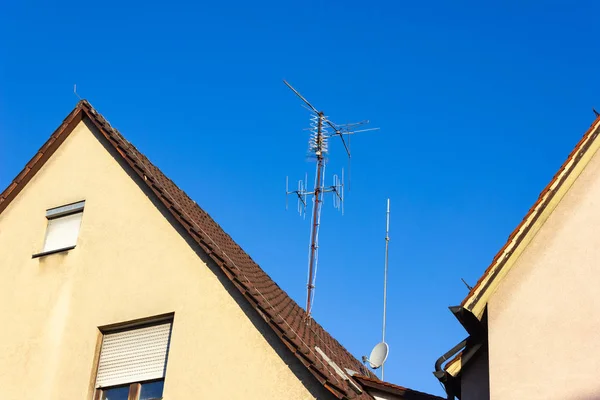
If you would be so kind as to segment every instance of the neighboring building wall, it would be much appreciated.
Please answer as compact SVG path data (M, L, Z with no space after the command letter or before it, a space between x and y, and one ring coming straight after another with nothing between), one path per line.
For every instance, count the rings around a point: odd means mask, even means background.
M461 400L490 400L489 372L488 355L487 348L482 348L476 355L466 366L462 368L461 389Z
M600 399L600 384L598 380L600 369L600 300L598 285L600 281L600 157L596 154L522 254L490 300L488 306L490 374L491 400L522 399L534 400L571 399Z
M175 313L164 391L164 399L287 399L332 398L277 338L213 265L207 266L150 199L106 150L86 125L82 122L25 188L0 216L0 302L2 309L2 328L0 332L0 386L2 399L91 399L99 336L97 327L171 312ZM86 199L78 245L71 251L34 259L30 257L42 249L46 227L45 209Z

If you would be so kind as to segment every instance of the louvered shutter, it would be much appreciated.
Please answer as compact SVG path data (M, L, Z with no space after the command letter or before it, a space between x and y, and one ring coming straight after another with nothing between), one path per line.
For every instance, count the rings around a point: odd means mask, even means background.
M82 212L81 212L51 219L49 218L43 252L60 249L76 245L82 218Z
M171 330L171 323L163 324L104 335L102 345L97 376L96 387L101 388L153 379L164 378Z

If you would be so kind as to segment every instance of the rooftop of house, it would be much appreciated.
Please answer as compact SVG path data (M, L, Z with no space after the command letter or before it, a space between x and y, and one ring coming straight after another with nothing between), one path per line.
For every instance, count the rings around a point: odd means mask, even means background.
M74 109L18 175L0 195L0 214L3 211L81 121L87 119L116 150L123 160L141 179L193 240L199 245L265 321L277 336L324 387L340 399L369 399L373 398L344 370L362 371L360 381L370 387L376 384L402 388L381 381L352 355L319 324L307 315L305 311L261 269L259 265L198 205L182 190L168 178L139 151L117 130L85 100L81 100ZM430 395L429 399L438 399ZM401 390L413 392L408 389Z

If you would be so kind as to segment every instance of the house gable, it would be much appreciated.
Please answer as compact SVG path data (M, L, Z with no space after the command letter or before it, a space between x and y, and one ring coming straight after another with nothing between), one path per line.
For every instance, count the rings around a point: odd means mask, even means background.
M589 164L600 147L600 143L597 139L600 132L600 116L597 117L569 155L566 160L548 184L540 194L537 200L520 223L509 236L507 241L494 257L492 261L478 281L461 303L461 307L451 307L451 309L464 310L475 318L483 321L489 303L506 278L515 266L519 264L519 259L552 215ZM444 369L451 376L456 378L460 375L462 367L462 351L449 360ZM469 327L457 316L468 332Z
M90 121L83 118L53 154L0 214L0 304L11 305L3 313L5 325L0 332L0 385L6 398L90 398L94 380L93 369L97 359L98 326L174 312L174 320L164 396L170 398L204 397L221 398L333 398L278 338L197 244L191 246L177 222L154 197L137 176L118 162L119 153L108 144ZM81 200L86 202L76 248L68 252L37 258L31 256L42 248L46 226L45 209Z
M518 398L599 398L600 392L597 382L597 372L600 368L600 354L596 345L600 324L598 286L600 279L600 238L597 231L600 225L600 152L589 152L590 160L519 257L510 273L504 279L488 303L490 389L492 398L504 398L508 396Z
M541 193L536 202L525 216L521 222L510 235L506 244L502 247L484 273L460 305L467 309L478 318L482 319L488 301L521 254L549 217L589 162L600 146L600 141L596 140L600 130L600 116L595 120L575 147L554 177Z

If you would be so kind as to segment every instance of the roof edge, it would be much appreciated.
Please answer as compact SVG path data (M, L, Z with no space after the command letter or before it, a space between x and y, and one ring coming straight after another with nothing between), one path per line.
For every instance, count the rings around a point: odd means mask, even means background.
M461 303L461 305L472 312L477 318L482 319L485 307L490 297L524 250L534 237L589 162L600 146L600 141L595 141L600 131L600 115L595 120L571 152L556 174L540 194L537 200L520 223L510 235L506 243L494 257L492 262L469 293Z
M0 214L4 211L16 196L20 193L24 186L29 182L64 141L83 118L82 106L88 102L82 99L63 121L59 127L52 133L50 137L27 163L25 166L0 195Z
M401 396L400 399L413 400L445 400L441 397L407 388L384 381L379 380L360 375L354 375L353 378L357 380L363 387L377 390L394 395Z

